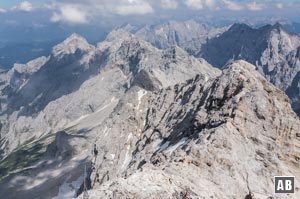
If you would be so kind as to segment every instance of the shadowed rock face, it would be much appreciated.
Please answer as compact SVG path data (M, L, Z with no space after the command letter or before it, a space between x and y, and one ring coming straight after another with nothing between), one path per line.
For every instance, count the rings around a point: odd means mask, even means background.
M54 47L50 56L46 62L36 71L30 76L26 82L18 88L17 92L9 96L8 101L8 114L10 114L14 111L18 111L22 106L22 109L19 114L27 116L33 115L43 110L48 103L63 96L78 90L81 84L92 76L97 73L102 63L105 63L105 58L103 54L101 58L95 55L95 49L92 45L88 44L86 40L78 35L72 35L62 43ZM101 62L101 64L95 65L94 63L97 57ZM87 54L88 54L94 58L86 61Z
M72 149L69 145L68 141L72 136L69 135L63 131L59 132L57 132L56 135L55 140L47 147L46 154L53 158L57 158L60 157L63 159L68 159L65 157L72 154L67 154L71 152L72 152Z
M235 24L228 28L230 29L219 36L220 37L213 38L203 45L200 54L204 58L211 63L216 67L221 68L230 60L243 59L249 62L254 64L259 59L261 55L263 50L267 49L267 42L271 29L269 26L264 27L260 29L254 29L245 24ZM215 58L218 57L218 59Z
M218 37L213 38L203 45L198 56L202 57L214 66L220 68L222 68L228 62L232 60L237 60L241 59L249 62L256 66L257 70L267 78L273 84L284 91L290 90L286 93L293 99L292 104L295 110L299 108L299 96L297 100L291 95L291 91L295 93L299 92L299 88L294 86L294 80L300 70L300 64L298 55L300 43L300 37L287 31L279 24L265 26L258 29L254 29L244 24L235 24L227 31Z
M300 70L299 57L300 37L288 31L278 23L273 25L267 25L257 29L252 28L245 24L235 24L230 27L218 28L212 28L203 24L191 20L183 22L171 22L155 26L144 27L139 30L135 31L135 35L148 41L159 48L166 48L175 45L179 46L188 52L198 57L202 57L215 67L222 68L229 62L233 60L244 60L256 66L258 71L266 77L266 79L284 91L289 90L288 94L290 98L293 98L292 103L293 108L296 112L299 108L299 98L295 99L295 95L290 95L291 92L295 93L299 93L299 88L294 86L294 80L297 74Z

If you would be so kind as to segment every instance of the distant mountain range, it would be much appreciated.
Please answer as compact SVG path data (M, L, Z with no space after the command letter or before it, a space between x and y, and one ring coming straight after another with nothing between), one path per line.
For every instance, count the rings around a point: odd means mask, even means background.
M182 48L191 54L196 54L200 50L202 45L206 43L209 39L213 38L219 35L228 29L228 27L214 27L204 24L198 23L192 19L188 21L180 22L173 21L155 26L147 26L142 28L135 32L135 35L149 42L155 46L164 49L176 45Z
M74 32L84 36L88 41L94 44L103 40L108 33L117 27L127 28L128 32L135 33L142 38L158 47L164 48L175 44L181 47L187 51L193 53L199 50L201 45L211 38L225 31L234 21L225 18L224 21L216 22L203 18L197 18L184 21L173 21L165 22L156 21L151 25L143 25L146 23L138 22L131 25L114 25L100 23L95 25L90 24L76 26L68 25L54 24L42 21L45 16L41 12L41 18L35 24L27 18L30 17L23 13L19 17L24 18L24 23L17 23L15 19L6 18L0 15L0 44L0 69L8 69L12 67L14 63L25 63L39 56L46 56L50 53L52 46L64 40L69 35ZM296 22L282 21L284 27L291 32L298 34L300 33L299 23ZM256 23L252 22L253 26L262 26L259 24L266 24L269 20L266 19L264 22L257 21ZM164 32L169 38L165 38ZM123 22L113 24L119 24ZM275 19L270 20L274 21Z
M300 93L297 78L299 77L300 65L299 59L300 47L300 36L290 31L291 27L297 28L297 23L282 25L278 23L271 25L266 25L259 28L253 28L245 24L235 24L229 27L217 28L212 28L191 20L184 22L172 22L156 26L149 27L145 27L135 32L135 35L148 41L157 47L163 49L175 45L179 46L184 49L192 55L203 58L215 67L222 68L230 61L242 59L256 66L258 71L266 77L266 79L285 92L290 96L294 110L299 114L300 104L298 97Z
M252 28L244 24L236 24L230 27L230 29L218 37L211 39L203 46L197 56L203 58L216 67L221 68L231 61L240 59L245 60L256 66L257 70L267 78L273 84L287 93L291 98L294 109L299 113L299 99L296 99L299 93L299 87L295 81L299 75L300 69L300 36L288 31L281 25L277 23L273 26L267 25L257 29Z

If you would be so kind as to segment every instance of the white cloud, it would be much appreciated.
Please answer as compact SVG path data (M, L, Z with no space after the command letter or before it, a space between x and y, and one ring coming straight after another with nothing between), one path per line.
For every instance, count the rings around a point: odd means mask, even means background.
M214 8L215 6L215 1L213 0L205 0L205 3L207 7Z
M52 9L53 14L50 20L52 22L63 22L75 24L78 23L80 24L87 23L94 17L95 18L98 16L103 16L108 14L129 15L141 15L150 13L154 12L153 8L147 0L52 0L52 2L43 6L51 11Z
M283 7L283 3L277 3L276 6L277 8L282 9Z
M128 3L126 3L116 6L114 10L117 14L124 15L141 14L141 15L144 14L152 13L153 11L153 9L149 3L145 1L133 0L128 0Z
M265 0L264 2L252 0L219 0L49 0L48 5L44 5L43 8L51 9L53 13L51 20L53 22L87 23L101 17L105 17L115 15L120 15L124 16L129 15L143 15L157 12L161 12L161 9L179 9L181 5L186 5L187 8L193 10L202 10L206 9L217 10L226 10L239 11L247 9L254 11L262 10L268 5L274 8L279 8L283 7L283 3L281 1Z
M187 6L192 9L203 9L204 6L202 0L187 0L186 3Z
M254 2L251 2L247 4L247 8L252 11L259 11L263 9L264 7L264 5L263 4L259 4L255 2L257 1L252 1Z
M43 8L45 8L50 10L54 10L56 7L56 3L52 2L53 3L45 3L43 6Z
M243 10L244 8L244 6L242 5L229 0L223 0L223 4L224 3L226 8L230 10L237 11Z
M53 15L50 20L52 22L64 22L72 24L81 24L88 23L88 18L87 13L78 7L74 5L71 5L67 4L65 5L61 5L63 6L59 7L59 11L55 11L53 14Z
M193 9L200 10L206 7L210 8L214 8L215 4L215 1L213 0L186 0L185 3L190 9Z
M17 10L26 12L30 12L34 9L33 5L29 2L28 1L24 1L19 4L20 5L14 6L12 8L12 10Z
M6 13L8 11L0 7L0 13Z
M178 6L178 4L176 0L160 0L161 7L168 9L176 9Z

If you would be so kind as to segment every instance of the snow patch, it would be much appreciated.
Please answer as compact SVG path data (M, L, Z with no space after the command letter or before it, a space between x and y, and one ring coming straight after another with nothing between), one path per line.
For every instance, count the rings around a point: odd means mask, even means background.
M189 138L186 137L182 138L179 142L172 146L168 147L169 148L165 151L171 155L178 147L183 145L187 143L188 139Z
M110 103L107 104L102 107L95 112L96 113L97 113L105 109L111 105L116 99L117 98L113 97L112 98L110 102Z
M130 133L127 138L127 142L133 137L132 133Z
M128 164L129 164L131 160L131 156L129 154L129 150L127 150L123 163L121 168L124 169L125 169Z
M108 133L108 127L106 125L105 128L103 131L104 137L106 137Z
M189 138L185 137L180 140L180 141L173 145L170 145L170 142L168 141L164 143L164 144L159 147L158 146L159 145L162 141L163 140L158 140L153 143L153 148L157 148L158 147L158 151L157 152L159 153L163 151L165 151L165 152L170 154L170 155L179 147L187 143Z
M137 108L138 110L141 103L142 98L147 94L147 91L143 90L139 90L141 91L138 91L138 104Z
M170 143L168 140L167 142L166 142L161 146L159 148L158 153L163 151L167 149Z
M161 139L157 139L157 140L153 142L152 146L155 151L158 150L159 150L160 147L158 146L161 144L163 140Z
M31 106L39 100L43 95L43 93L39 94L31 103L28 104Z
M111 159L114 160L115 156L115 154L109 154L111 155Z

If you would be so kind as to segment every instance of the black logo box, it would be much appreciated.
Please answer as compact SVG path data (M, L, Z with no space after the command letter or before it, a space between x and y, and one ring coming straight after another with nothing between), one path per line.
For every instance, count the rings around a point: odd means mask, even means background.
M293 176L275 176L274 179L274 186L275 194L279 193L283 193L287 194L290 193L294 193L295 191L295 177ZM279 188L284 188L282 189L277 189ZM289 188L291 189L286 189ZM280 183L282 184L279 184Z

